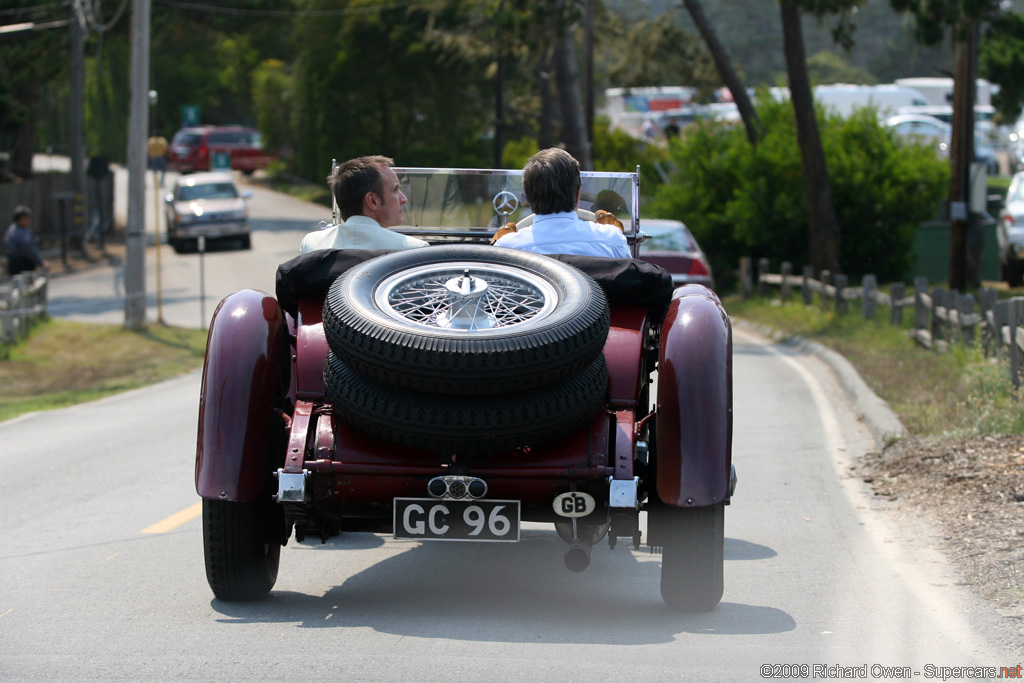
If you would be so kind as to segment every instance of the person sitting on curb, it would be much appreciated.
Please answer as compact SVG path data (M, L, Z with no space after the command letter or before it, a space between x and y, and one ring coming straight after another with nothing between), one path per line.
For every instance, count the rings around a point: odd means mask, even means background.
M8 262L8 272L11 277L24 272L31 272L39 268L49 270L49 263L41 254L36 237L29 226L32 213L28 206L20 205L14 209L12 223L6 231L5 240Z
M492 242L495 246L514 248L542 254L571 254L620 258L632 258L620 221L612 214L604 210L597 211L597 222L583 221L577 215L582 189L582 182L579 164L568 152L554 147L540 151L530 158L524 168L522 179L523 192L530 207L534 212L531 226L516 230L514 224L508 224L497 232Z
M328 179L343 222L325 229L308 233L301 242L300 253L306 253L323 249L405 249L429 246L428 242L387 229L402 224L404 203L408 202L393 167L393 160L383 156L364 156L344 162Z

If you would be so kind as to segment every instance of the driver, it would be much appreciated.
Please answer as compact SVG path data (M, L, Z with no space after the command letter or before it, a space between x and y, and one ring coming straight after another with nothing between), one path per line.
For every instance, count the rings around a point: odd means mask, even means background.
M576 213L580 203L582 183L579 162L566 151L554 147L539 152L529 159L523 170L522 185L526 199L535 215L532 225L500 236L493 244L497 246L514 248L542 254L570 254L622 258L632 258L626 239L614 215L600 212L598 223L581 220Z
M302 240L300 252L306 253L322 249L405 249L429 246L426 241L404 235L387 229L402 223L404 205L408 201L401 189L399 180L393 169L393 159L382 156L365 156L346 161L327 179L340 212L343 223L309 233Z

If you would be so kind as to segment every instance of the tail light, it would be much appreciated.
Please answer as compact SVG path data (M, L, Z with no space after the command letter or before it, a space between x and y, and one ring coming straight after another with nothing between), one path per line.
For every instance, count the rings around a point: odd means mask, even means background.
M688 273L690 275L710 275L709 270L701 260L695 258L690 260L690 267Z
M199 159L206 159L208 155L209 151L206 145L200 145L197 150Z

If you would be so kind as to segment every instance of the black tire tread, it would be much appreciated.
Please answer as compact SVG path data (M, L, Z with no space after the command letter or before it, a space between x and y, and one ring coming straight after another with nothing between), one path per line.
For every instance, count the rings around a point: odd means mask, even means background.
M555 440L589 423L604 403L608 384L607 368L603 355L598 356L589 366L575 376L552 387L524 393L493 396L458 397L409 392L386 386L362 377L330 351L325 366L325 384L327 396L334 409L348 424L372 436L403 445L447 453L460 452L474 453L503 451Z
M724 590L723 568L724 562L724 502L711 506L695 508L675 508L662 504L656 505L649 514L662 515L662 559L661 592L664 602L673 610L684 612L701 612L713 610L720 601Z
M268 501L239 502L203 499L203 530L205 563L208 582L217 599L228 601L242 601L255 600L265 597L276 582L281 547L279 543L268 542L267 513Z

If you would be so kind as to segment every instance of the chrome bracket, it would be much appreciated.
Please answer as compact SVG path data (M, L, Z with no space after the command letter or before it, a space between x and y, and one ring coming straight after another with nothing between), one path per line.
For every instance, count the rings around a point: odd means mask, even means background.
M275 501L280 503L289 502L305 503L307 499L306 482L310 475L309 471L304 471L297 473L288 473L279 468L274 476L278 479L278 492L273 497Z

